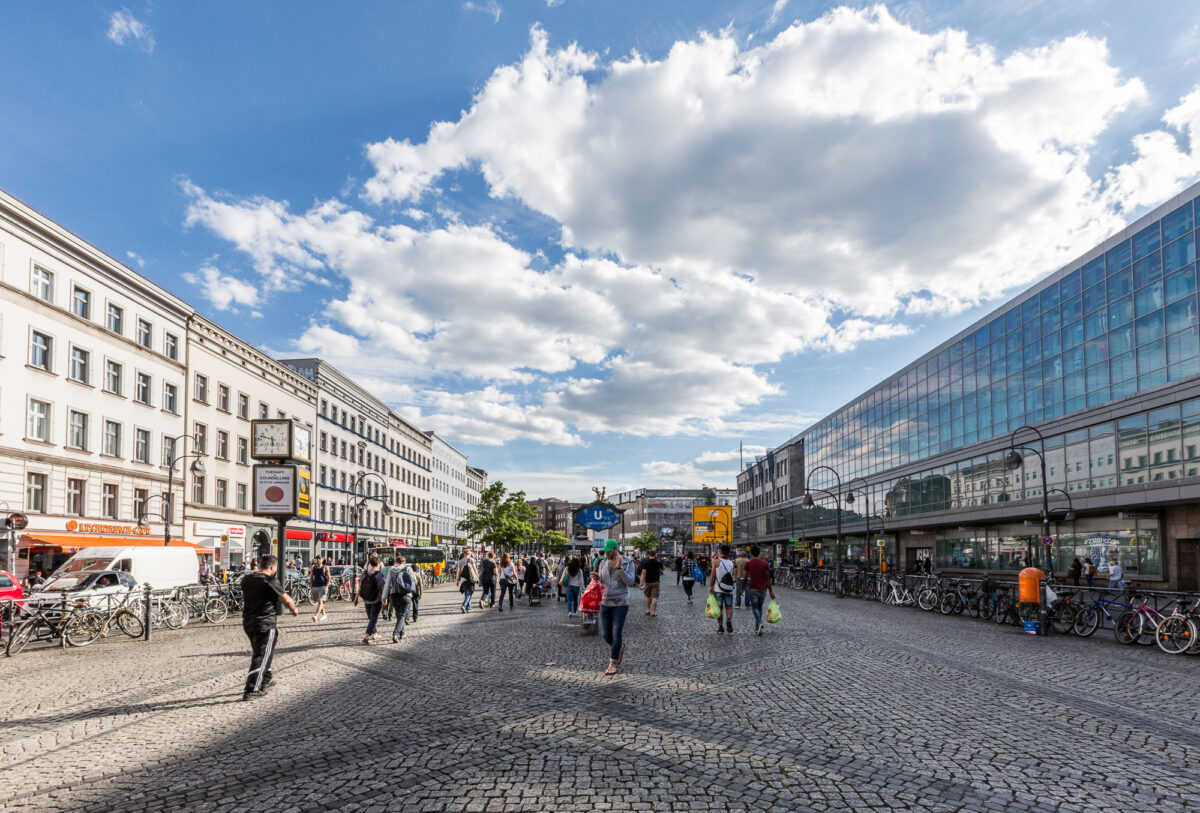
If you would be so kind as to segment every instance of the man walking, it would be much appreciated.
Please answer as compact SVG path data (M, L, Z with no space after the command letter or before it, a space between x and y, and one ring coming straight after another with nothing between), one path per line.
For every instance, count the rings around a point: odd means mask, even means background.
M496 594L495 595L496 586L497 566L494 552L489 550L480 566L481 588L480 606L494 606Z
M392 638L392 643L399 643L404 637L406 619L411 606L411 598L416 589L414 576L410 568L406 564L406 557L400 556L397 560L397 564L388 571L383 593L383 606L392 608L395 614L395 625Z
M732 556L732 548L728 545L721 545L719 557L712 561L711 574L709 581L709 593L716 596L720 607L724 607L724 628L720 614L717 619L718 625L717 634L732 633L732 616L735 566Z
M767 594L773 601L775 598L770 576L770 567L768 562L760 557L760 549L757 545L750 548L751 557L744 566L748 604L753 611L755 622L755 634L761 636L764 630L763 615L763 606Z
M684 561L682 556L677 555L674 562L677 579L677 585L678 587L681 583L683 564Z
M294 601L283 590L274 577L277 567L277 559L272 554L262 557L257 569L243 577L241 584L243 599L243 629L250 641L252 652L251 662L242 699L246 701L262 697L272 680L271 664L278 637L277 620L281 602L293 616L299 615Z
M746 593L745 582L746 575L745 570L745 566L748 560L744 551L739 551L735 563L735 589L734 604L739 609L743 608L743 600L745 603L745 607L749 608L749 595Z
M657 602L659 598L662 563L657 558L654 552L649 552L639 568L643 593L645 602L645 615L656 616Z
M420 565L415 565L411 567L411 571L414 578L414 589L411 595L411 623L415 624L418 619L419 602L423 594L423 573Z
M316 606L313 618L314 622L323 621L327 617L325 603L330 577L330 569L320 556L316 556L312 563L309 580L310 590L310 599Z

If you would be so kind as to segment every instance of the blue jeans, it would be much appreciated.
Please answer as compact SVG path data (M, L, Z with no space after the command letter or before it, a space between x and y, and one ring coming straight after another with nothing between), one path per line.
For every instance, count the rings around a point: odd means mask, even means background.
M743 581L737 581L735 584L734 601L735 605L739 607L743 606L743 599L745 599L745 605L749 606L750 599L748 594L749 592Z
M692 600L692 592L695 582L693 579L685 579L682 581L682 585L688 598L689 602Z
M573 585L566 585L566 595L569 614L578 611L581 592L581 588Z
M747 590L749 605L753 612L756 630L763 622L763 609L767 594L767 590Z
M506 593L507 593L511 610L513 607L514 601L515 585L507 584L501 581L500 588L499 609L503 610L503 604Z
M366 603L365 606L368 621L365 633L367 635L372 635L376 633L378 620L382 606L380 601Z
M483 581L482 586L480 602L481 607L489 599L494 603L496 594L494 581Z
M610 607L601 605L599 619L600 629L603 640L610 645L610 660L615 662L620 656L622 644L622 634L628 611L628 605Z
M462 608L467 611L471 610L471 607L474 590L472 589L463 593Z
M408 614L411 607L411 596L406 595L392 594L390 601L395 613L396 622L393 632L394 636L403 637L405 632L405 625Z

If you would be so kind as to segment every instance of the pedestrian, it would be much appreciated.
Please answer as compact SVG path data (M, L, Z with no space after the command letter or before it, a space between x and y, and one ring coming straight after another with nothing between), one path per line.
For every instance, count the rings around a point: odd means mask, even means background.
M735 583L734 606L741 609L744 601L745 608L749 608L749 597L746 593L745 582L745 566L748 560L744 551L739 551L735 561L735 573L734 575Z
M423 575L422 570L419 565L413 565L414 586L414 590L411 596L411 616L410 623L416 624L418 618L419 602L423 593Z
M257 569L244 577L241 582L243 601L243 630L249 639L252 651L251 663L244 690L242 700L253 700L262 697L272 681L271 664L278 638L277 617L280 611L280 604L287 607L293 616L298 615L298 610L291 597L286 594L274 576L277 569L277 558L272 555L265 555Z
M729 545L722 545L717 559L713 560L711 577L709 579L709 593L716 596L720 606L724 609L724 627L718 614L718 634L732 633L732 615L735 565L732 556L732 551Z
M578 615L580 597L585 584L585 573L580 558L572 557L567 563L565 573L567 578L566 591L568 618Z
M657 604L660 593L660 583L663 566L662 562L658 560L654 552L648 552L645 559L640 566L639 570L645 605L645 615L656 616Z
M494 606L496 597L496 578L498 570L494 551L488 550L480 568L481 588L480 606Z
M773 601L775 599L771 580L769 563L760 557L760 548L755 545L750 548L751 557L744 566L748 606L753 610L756 635L762 636L764 628L763 607L765 600L768 594Z
M326 616L325 600L330 579L330 569L324 562L322 556L317 556L313 560L309 575L310 593L310 599L316 606L313 618L314 623L325 620Z
M459 590L463 595L460 611L464 613L471 611L472 599L475 587L479 580L479 575L472 556L467 552L459 562L457 576Z
M30 593L33 589L41 585L44 581L43 571L37 570L32 572L25 578L24 583L25 590Z
M1109 575L1108 588L1123 589L1125 586L1123 579L1123 569L1118 560L1114 559L1109 561Z
M517 585L516 584L518 598L523 597L523 591L525 582L526 566L524 560L517 560L513 563L516 571Z
M634 564L631 558L622 557L618 541L609 538L603 546L605 557L593 575L599 579L604 588L599 617L600 628L603 640L610 646L610 663L604 674L615 675L623 657L625 646L623 639L623 629L628 611L628 588L636 583Z
M683 566L682 585L686 595L688 604L692 605L692 592L696 579L696 573L698 569L698 565L693 552L688 552L683 561Z
M404 638L406 620L411 604L411 598L416 588L415 579L411 570L406 564L406 557L398 556L396 565L389 570L384 586L382 602L383 606L392 608L395 615L395 623L392 639L392 643L398 643Z
M506 552L501 555L499 562L499 576L500 594L498 611L503 613L503 602L507 592L511 611L514 605L514 594L518 583L516 567L513 563L509 554Z
M684 561L682 556L676 555L674 562L674 566L677 578L677 586L681 584L683 563Z
M523 576L526 594L532 598L535 594L535 590L540 590L540 566L537 558L531 556L525 569Z
M355 607L362 599L367 615L368 621L362 643L368 645L377 639L377 628L384 592L384 583L380 559L377 554L372 553L368 558L367 565L362 574L358 589L353 601Z
M1075 557L1068 570L1068 574L1074 586L1080 586L1080 581L1083 568L1083 564L1078 557Z
M1084 561L1084 566L1083 570L1087 585L1089 588L1093 587L1093 580L1096 574L1097 568L1089 556Z
M201 561L199 568L199 584L208 584L210 580L211 570L207 559L206 558Z

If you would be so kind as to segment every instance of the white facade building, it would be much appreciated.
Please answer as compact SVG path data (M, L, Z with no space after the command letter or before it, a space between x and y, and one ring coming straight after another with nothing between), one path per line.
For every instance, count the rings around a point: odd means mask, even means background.
M29 527L19 535L17 559L12 568L21 577L31 567L51 569L79 547L100 544L161 544L173 439L184 434L186 322L192 310L188 305L8 195L0 191L0 502L29 515ZM182 515L176 510L169 532L182 545ZM183 484L178 463L173 483L178 507ZM147 515L152 525L146 529L136 526L140 515Z
M462 536L457 525L465 516L468 509L467 456L433 432L426 432L432 443L432 464L430 498L430 511L431 529L434 545L453 545L461 542Z
M250 453L250 420L258 418L293 418L315 432L317 389L313 383L196 313L188 322L187 364L190 393L186 407L187 428L197 451L204 452L205 473L190 475L185 504L186 533L189 540L214 549L222 565L235 567L264 553L278 533L273 521L252 516L252 464ZM287 535L295 547L306 542L304 558L310 560L315 528L310 521L295 519L288 523Z
M430 543L431 533L430 522L432 446L430 438L416 426L393 411L390 415L391 437L390 477L392 482L395 513L393 517L393 533L395 541L407 545L421 545Z

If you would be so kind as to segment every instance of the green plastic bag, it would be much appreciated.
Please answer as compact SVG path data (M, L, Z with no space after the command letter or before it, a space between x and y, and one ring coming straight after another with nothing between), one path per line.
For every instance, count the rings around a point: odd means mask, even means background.
M705 613L708 618L712 619L716 619L720 617L721 609L721 604L714 594L710 593L707 599Z
M771 599L768 608L766 615L766 619L768 623L777 623L781 621L782 617L780 609L775 599Z

